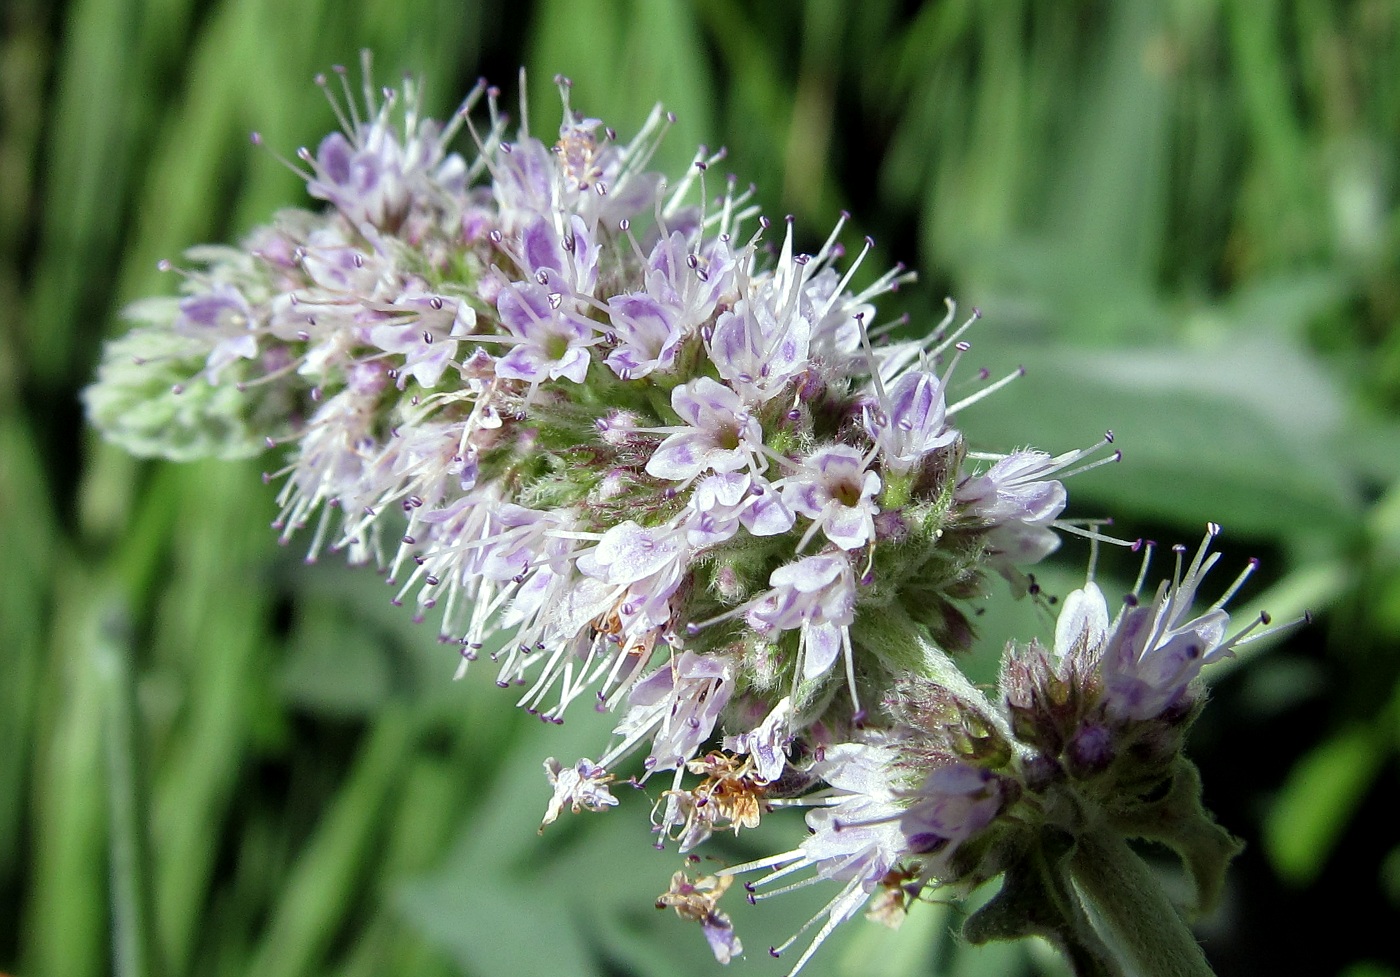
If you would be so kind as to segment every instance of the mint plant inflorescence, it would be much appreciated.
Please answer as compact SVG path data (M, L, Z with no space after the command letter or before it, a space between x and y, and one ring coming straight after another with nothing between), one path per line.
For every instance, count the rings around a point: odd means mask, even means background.
M1001 893L966 923L971 940L1040 934L1059 944L1081 973L1121 973L1123 955L1151 953L1105 864L1130 836L1175 846L1208 904L1237 843L1206 814L1181 741L1201 702L1195 682L1202 665L1227 655L1260 621L1228 638L1225 605L1251 568L1203 613L1191 609L1216 556L1204 545L1154 592L1142 593L1147 568L1115 617L1092 579L1064 600L1051 649L1032 641L1006 650L1000 690L992 698L965 679L955 657L973 643L969 606L998 574L1024 594L1027 568L1057 548L1057 529L1098 538L1093 524L1064 522L1066 475L1117 459L1111 440L1056 456L1028 448L1001 456L969 451L956 416L1007 381L979 377L956 399L949 390L971 323L948 314L928 338L898 340L873 303L911 277L896 267L856 292L850 285L871 244L846 262L839 223L815 255L797 253L791 223L774 229L732 177L717 189L709 171L724 155L703 150L675 182L646 168L670 121L658 108L631 142L573 110L562 78L564 120L552 145L521 129L510 140L496 90L479 83L447 125L422 117L415 87L374 92L366 71L363 115L338 68L344 100L331 96L342 128L300 155L309 192L329 207L283 211L239 246L192 249L179 298L145 300L129 310L139 327L112 343L86 402L93 422L137 455L234 457L285 448L278 529L311 532L310 558L329 548L387 568L399 600L441 610L444 636L460 645L461 669L485 655L525 708L554 723L581 705L619 713L613 741L596 760L544 761L552 795L543 817L616 806L619 782L658 788L650 815L656 842L689 854L717 830L741 831L780 807L805 806L808 834L791 850L693 879L679 870L656 904L698 922L721 963L743 951L720 899L739 877L751 900L821 879L835 884L795 973L834 927L860 910L893 925L920 893L1004 877ZM476 148L469 160L447 148L463 128ZM485 101L485 129L470 114Z

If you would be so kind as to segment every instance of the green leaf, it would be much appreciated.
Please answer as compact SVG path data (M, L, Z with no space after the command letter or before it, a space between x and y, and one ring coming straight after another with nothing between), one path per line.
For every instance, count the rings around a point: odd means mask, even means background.
M1360 489L1351 473L1337 460L1337 443L1346 438L1346 419L1337 385L1306 352L1286 343L1236 339L1209 349L1152 348L1107 350L1009 346L995 331L994 324L984 324L974 355L1003 369L1024 362L1030 368L1024 378L957 416L972 443L989 450L1011 450L1030 442L1055 453L1091 442L1111 428L1124 461L1069 483L1070 494L1122 515L1126 512L1185 524L1219 521L1228 532L1288 539L1305 527L1309 535L1334 537L1357 529L1361 514Z
M91 652L92 666L103 684L109 805L109 819L113 970L117 977L158 977L165 972L156 937L153 877L150 854L148 801L133 669L128 611L124 601L110 597L98 602L104 621Z
M273 977L299 977L315 972L351 907L355 905L363 880L378 859L377 843L386 808L403 779L406 760L411 755L419 730L413 717L399 708L383 710L359 753L349 778L324 816L314 837L301 853L272 912L271 920L247 972Z
M164 953L173 974L186 973L202 939L206 892L217 877L218 847L209 843L227 822L241 772L257 736L261 710L269 710L268 661L271 593L264 582L274 546L266 524L273 509L268 489L260 485L254 466L210 463L165 469L172 476L151 502L173 508L173 521L165 527L156 616L159 626L144 680L146 718L153 746L152 803L158 922ZM133 535L126 547L139 550L149 544ZM131 562L131 556L118 552L113 563L119 566Z
M6 877L22 863L22 837L31 748L40 731L36 727L37 706L42 699L48 604L51 596L60 537L33 432L20 417L4 413L0 421L0 535L6 547L5 559L0 561L0 646L5 649L5 680L0 683L0 877Z
M43 682L45 697L40 707L33 779L32 887L28 896L22 952L23 972L68 977L97 977L108 972L107 792L104 773L103 682L91 665L90 652L102 635L101 609L92 602L91 595L102 590L102 583L85 563L70 558L61 560L55 569L54 626L50 636L50 666Z
M1046 829L1006 868L1000 890L966 920L961 934L973 946L1040 936L1061 950L1070 960L1076 977L1122 977L1124 973L1084 912L1070 883L1068 861L1075 848L1075 839L1068 834Z
M1116 811L1110 817L1110 823L1127 837L1159 842L1166 845L1178 854L1190 874L1194 886L1195 904L1189 908L1193 917L1211 912L1218 903L1230 862L1244 849L1244 844L1220 825L1202 803L1202 786L1199 772L1195 765L1184 757L1177 758L1169 791L1166 796L1152 803L1137 805L1126 811Z
M1354 724L1339 731L1307 753L1294 766L1266 818L1263 833L1264 849L1276 872L1288 882L1302 887L1316 879L1344 834L1354 812L1375 779L1385 755L1384 743L1376 729Z

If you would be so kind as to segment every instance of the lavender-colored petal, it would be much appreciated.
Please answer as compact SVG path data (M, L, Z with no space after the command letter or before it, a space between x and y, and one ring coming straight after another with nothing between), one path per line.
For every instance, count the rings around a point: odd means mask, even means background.
M835 663L842 649L842 628L825 622L808 625L804 630L805 644L805 654L803 670L803 679L809 681L816 679L827 673Z
M533 333L541 322L546 322L553 318L554 312L549 303L547 290L531 283L513 285L502 290L497 302L498 313L503 324L516 335L527 336Z
M829 540L845 550L854 550L865 544L873 536L872 516L863 509L841 506L837 505L827 508L823 525L823 531Z
M832 554L822 554L802 559L775 569L770 576L770 586L790 588L798 592L808 594L821 590L837 580L843 572L849 569L849 563L845 557Z
M550 367L550 378L555 379L561 378L570 380L576 383L583 383L586 377L591 358L587 348L575 346L570 348Z
M691 478L704 470L708 446L707 440L700 431L686 431L671 435L655 449L644 468L648 473L658 478L680 481Z
M739 517L751 534L759 537L780 535L792 529L795 523L795 515L783 502L778 493L771 491L765 491L750 496L750 501Z
M652 575L683 556L684 548L677 537L662 530L645 529L634 522L628 521L609 529L598 543L590 561L579 560L580 570L611 584L630 583Z
M534 274L543 271L563 272L565 263L557 232L547 218L541 217L527 224L521 235L522 253L528 273Z
M716 415L727 419L735 417L743 412L742 402L735 391L711 378L702 376L686 384L676 387L672 393L672 405L677 414L690 425L700 427Z
M727 965L733 958L742 954L743 950L742 943L735 931L732 923L727 914L719 910L715 910L702 921L702 931L717 961Z
M530 382L540 382L548 378L549 368L553 362L547 358L542 350L536 346L523 344L513 348L495 364L495 375L504 379L515 379Z
M316 154L317 161L333 183L342 185L350 182L350 168L354 153L353 148L341 132L334 132L325 137L319 145ZM330 199L313 189L310 194L325 199Z

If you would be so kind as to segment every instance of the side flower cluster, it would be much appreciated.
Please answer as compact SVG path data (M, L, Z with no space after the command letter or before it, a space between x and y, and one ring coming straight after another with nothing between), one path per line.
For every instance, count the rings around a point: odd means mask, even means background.
M1110 441L1056 456L1029 448L1003 456L968 450L956 416L1016 375L949 395L968 327L949 314L927 338L890 340L900 322L878 323L875 301L912 277L899 266L853 286L871 242L847 262L840 221L814 254L800 253L791 219L774 228L732 177L713 187L718 154L702 149L675 181L647 168L671 119L658 108L631 141L574 110L562 78L563 123L550 141L509 128L495 89L480 83L445 125L424 117L415 86L375 92L367 71L363 106L337 68L339 94L322 78L342 126L294 163L322 210L285 210L235 248L193 248L179 296L133 306L137 328L112 344L85 401L94 424L134 453L179 458L284 451L277 529L310 532L309 560L328 549L386 567L398 601L440 613L443 638L460 647L460 673L484 656L524 707L557 724L577 700L620 712L613 741L597 760L545 761L552 796L543 819L616 806L613 786L667 774L651 815L656 840L688 852L717 831L750 828L775 807L805 805L810 836L794 850L694 881L679 872L658 904L699 922L720 961L742 949L719 899L736 875L763 870L749 896L792 874L840 885L799 967L832 928L864 906L891 920L928 884L972 884L1003 870L1005 843L1034 822L1046 766L1090 779L1112 769L1122 728L1165 723L1189 708L1199 666L1229 652L1222 601L1198 618L1186 614L1213 556L1200 555L1150 602L1131 602L1112 624L1093 584L1068 599L1053 655L1033 645L1008 657L1003 700L994 704L964 679L950 656L971 643L968 601L985 594L990 570L1025 590L1025 569L1056 549L1066 501L1065 476L1118 458Z

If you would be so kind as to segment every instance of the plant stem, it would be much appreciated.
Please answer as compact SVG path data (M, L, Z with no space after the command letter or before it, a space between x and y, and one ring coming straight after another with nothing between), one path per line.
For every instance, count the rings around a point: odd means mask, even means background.
M1070 873L1091 915L1103 930L1108 945L1122 956L1126 971L1146 977L1213 977L1213 972L1196 940L1148 866L1116 832L1101 831L1082 834L1070 861Z
M127 629L120 604L113 600L104 605L93 663L105 685L110 832L110 870L113 958L113 969L117 977L154 977L159 971L154 935L149 849L146 836L147 822L139 759L140 737L137 728L133 681L128 660L129 646L124 636Z

